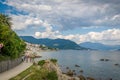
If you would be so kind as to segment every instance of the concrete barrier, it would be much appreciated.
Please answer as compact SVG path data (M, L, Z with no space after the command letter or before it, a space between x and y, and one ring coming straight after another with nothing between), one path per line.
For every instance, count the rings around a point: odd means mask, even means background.
M21 56L20 58L18 58L13 60L1 61L0 64L0 73L1 73L10 69L18 65L23 61Z

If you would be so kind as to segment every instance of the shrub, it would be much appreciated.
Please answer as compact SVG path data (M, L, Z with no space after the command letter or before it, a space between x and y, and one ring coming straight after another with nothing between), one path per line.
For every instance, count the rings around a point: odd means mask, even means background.
M21 56L25 49L26 45L23 40L20 39L15 32L11 29L10 24L8 26L8 22L6 25L7 20L5 21L3 21L7 18L3 15L0 15L0 43L2 43L4 45L0 52L1 55L3 56L7 56L13 59L13 58L17 58L17 57Z
M38 65L43 66L45 62L45 60L42 60L38 62Z
M58 80L58 77L56 72L54 71L50 72L49 72L46 77L47 79L48 80Z
M51 62L56 63L57 63L57 59L50 59Z

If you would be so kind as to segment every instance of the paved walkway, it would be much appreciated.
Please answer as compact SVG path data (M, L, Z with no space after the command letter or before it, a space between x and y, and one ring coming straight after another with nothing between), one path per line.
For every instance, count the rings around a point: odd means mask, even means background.
M28 63L24 62L15 67L14 68L2 73L0 73L0 80L8 80L13 77L17 75L23 71L25 70L33 64L29 62Z

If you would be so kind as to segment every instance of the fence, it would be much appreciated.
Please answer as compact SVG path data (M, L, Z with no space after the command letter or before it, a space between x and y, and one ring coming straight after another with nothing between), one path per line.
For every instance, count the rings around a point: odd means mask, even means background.
M16 66L22 62L22 60L23 62L22 57L12 60L9 60L0 62L0 73L8 70Z

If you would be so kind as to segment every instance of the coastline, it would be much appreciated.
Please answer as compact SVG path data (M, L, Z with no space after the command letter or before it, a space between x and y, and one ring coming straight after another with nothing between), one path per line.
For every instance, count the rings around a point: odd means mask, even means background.
M70 76L66 74L68 73L64 74L60 68L60 67L57 62L56 64L55 64L51 62L51 61L47 59L48 60L45 60L44 68L45 66L46 70L51 71L55 71L57 73L58 79L59 80L83 80L87 79L83 76L82 75L78 76ZM5 74L7 73L4 73L4 78L2 79L1 77L1 80L7 80L12 78L13 77L17 76L17 75L22 73L23 72L27 70L25 69L28 69L33 63L29 61L28 60L27 64L25 60L22 64L21 66L21 64L19 65L15 68L13 68L13 71L12 70L12 69L7 72L8 73L10 73L8 74L6 76L10 76L6 78L5 79ZM39 53L47 51L52 51L50 50L42 50L39 46L38 44L34 44L26 43L27 44L25 53L28 52L31 54L37 53L37 56L39 51ZM14 74L10 75L9 75L12 71L13 73L14 71ZM35 63L36 65L38 61L35 61ZM90 79L88 80L95 80L92 78ZM24 69L23 67L23 65L25 67ZM21 70L20 71L21 68L23 69ZM16 71L17 68L18 71ZM26 64L28 65L25 65Z
M43 65L44 67L45 68L49 70L50 71L56 71L58 78L58 80L96 80L94 78L90 77L85 77L82 75L76 76L72 76L71 74L71 76L66 73L66 74L61 71L63 70L61 70L59 65L57 64L59 63L53 63L50 59L46 59L48 60L45 60L45 64Z
M43 45L44 47L44 49L41 48L41 45L37 44L34 44L26 42L27 46L26 44L26 49L25 53L28 52L33 54L34 53L38 54L42 52L55 51L57 50L52 49L48 49L47 46Z
M62 70L61 70L59 65L57 64L53 65L55 64L51 63L52 62L48 59L45 61L48 62L44 65L50 65L46 67L48 68L45 69L49 69L51 72L50 68L52 68L52 70L56 71L58 76L58 80L82 80L87 79L87 77L82 76L84 75L76 76L70 76L66 74L68 73L63 73ZM41 45L35 44L27 43L27 47L26 47L30 52L31 53L37 53L38 55L43 52L48 52L53 51L55 50L42 50L39 46ZM90 77L89 78L88 76L88 80L96 80L94 79ZM37 60L36 63L38 62Z
M51 72L55 72L56 74L51 74L51 76L53 79L52 80L95 80L95 79L88 77L90 78L85 78L85 77L81 75L79 76L70 76L66 74L63 74L63 73L58 65L58 64L59 63L52 61L56 59L46 59L48 60L44 60L37 62L39 63L34 64L26 70L21 73L18 75L10 79L11 80L27 80L28 79L33 80L29 78L33 77L33 79L38 80L40 79L41 80L43 77L44 76L40 77L41 74L46 75L48 74L44 74L47 72L42 72L40 71L44 69L44 71ZM57 79L54 77L56 75L57 77ZM24 73L27 72L27 74ZM47 79L46 76L45 79ZM24 76L22 75L25 74Z

